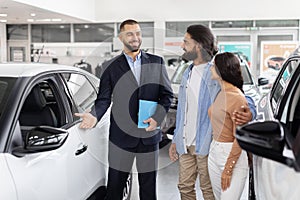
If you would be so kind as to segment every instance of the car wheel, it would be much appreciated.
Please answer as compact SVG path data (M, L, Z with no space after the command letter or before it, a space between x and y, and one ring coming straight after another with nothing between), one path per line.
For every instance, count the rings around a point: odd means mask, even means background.
M129 175L126 182L123 192L123 196L122 200L130 200L132 185L132 173L129 173Z

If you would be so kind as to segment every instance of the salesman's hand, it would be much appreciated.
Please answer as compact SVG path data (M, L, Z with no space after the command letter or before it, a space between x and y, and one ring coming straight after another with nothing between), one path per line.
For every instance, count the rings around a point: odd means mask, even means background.
M176 149L176 145L177 144L173 143L170 145L169 152L169 156L172 162L173 161L179 160L178 159L178 155Z
M238 112L238 110L235 110L233 113L233 120L235 121L236 125L242 125L247 123L252 120L252 114L249 107L247 106L241 106L241 108Z
M148 119L143 121L144 123L148 123L150 125L144 130L148 131L152 131L156 130L157 126L157 122L152 118L150 118Z
M75 113L74 115L78 117L81 117L82 119L82 121L79 127L79 128L86 129L93 128L97 123L97 119L96 117L89 113Z

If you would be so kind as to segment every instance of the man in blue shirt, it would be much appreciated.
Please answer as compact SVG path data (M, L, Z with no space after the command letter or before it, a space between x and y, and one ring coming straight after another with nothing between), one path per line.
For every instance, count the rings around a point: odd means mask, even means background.
M196 200L195 183L199 174L200 187L205 200L214 198L208 172L207 161L210 145L212 138L212 131L210 122L207 111L209 107L212 103L220 90L220 86L216 80L212 80L210 69L212 60L217 51L214 37L210 29L202 25L192 25L187 28L182 46L181 46L185 52L182 57L193 62L184 73L179 90L178 103L176 119L176 127L173 140L169 150L169 156L172 161L179 159L179 182L178 186L182 200ZM246 96L250 108L243 108L243 112L236 112L237 123L240 124L246 123L256 116L255 104L251 98Z

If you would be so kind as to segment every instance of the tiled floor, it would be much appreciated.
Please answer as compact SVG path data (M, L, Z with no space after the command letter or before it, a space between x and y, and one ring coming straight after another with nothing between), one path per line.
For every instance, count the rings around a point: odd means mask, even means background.
M177 188L178 176L178 162L172 163L169 158L168 155L169 144L161 149L160 148L159 163L159 167L157 179L157 199L160 200L180 200L180 197L179 192ZM138 193L138 189L137 174L133 173L133 182L132 189L131 200L139 200ZM197 200L203 200L203 198L201 192L199 188L199 184L198 181L196 185L197 191L196 189L197 195ZM248 192L247 190L248 186L245 186L245 189L242 196L241 200L247 200L247 196Z

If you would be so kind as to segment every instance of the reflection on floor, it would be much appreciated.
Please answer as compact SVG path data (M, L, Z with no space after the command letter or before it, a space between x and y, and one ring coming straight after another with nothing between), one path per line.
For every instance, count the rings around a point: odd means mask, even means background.
M180 197L179 192L177 187L178 179L178 162L171 162L168 155L169 144L160 149L159 162L159 167L157 179L157 199L160 200L180 200ZM138 189L138 180L137 175L135 172L133 175L133 182L132 189L131 200L139 200ZM197 200L203 200L203 198L201 192L199 188L199 182L197 181L196 185L197 191L196 189L197 195ZM247 192L248 185L246 185L241 200L245 200L249 199L247 198L248 190Z

